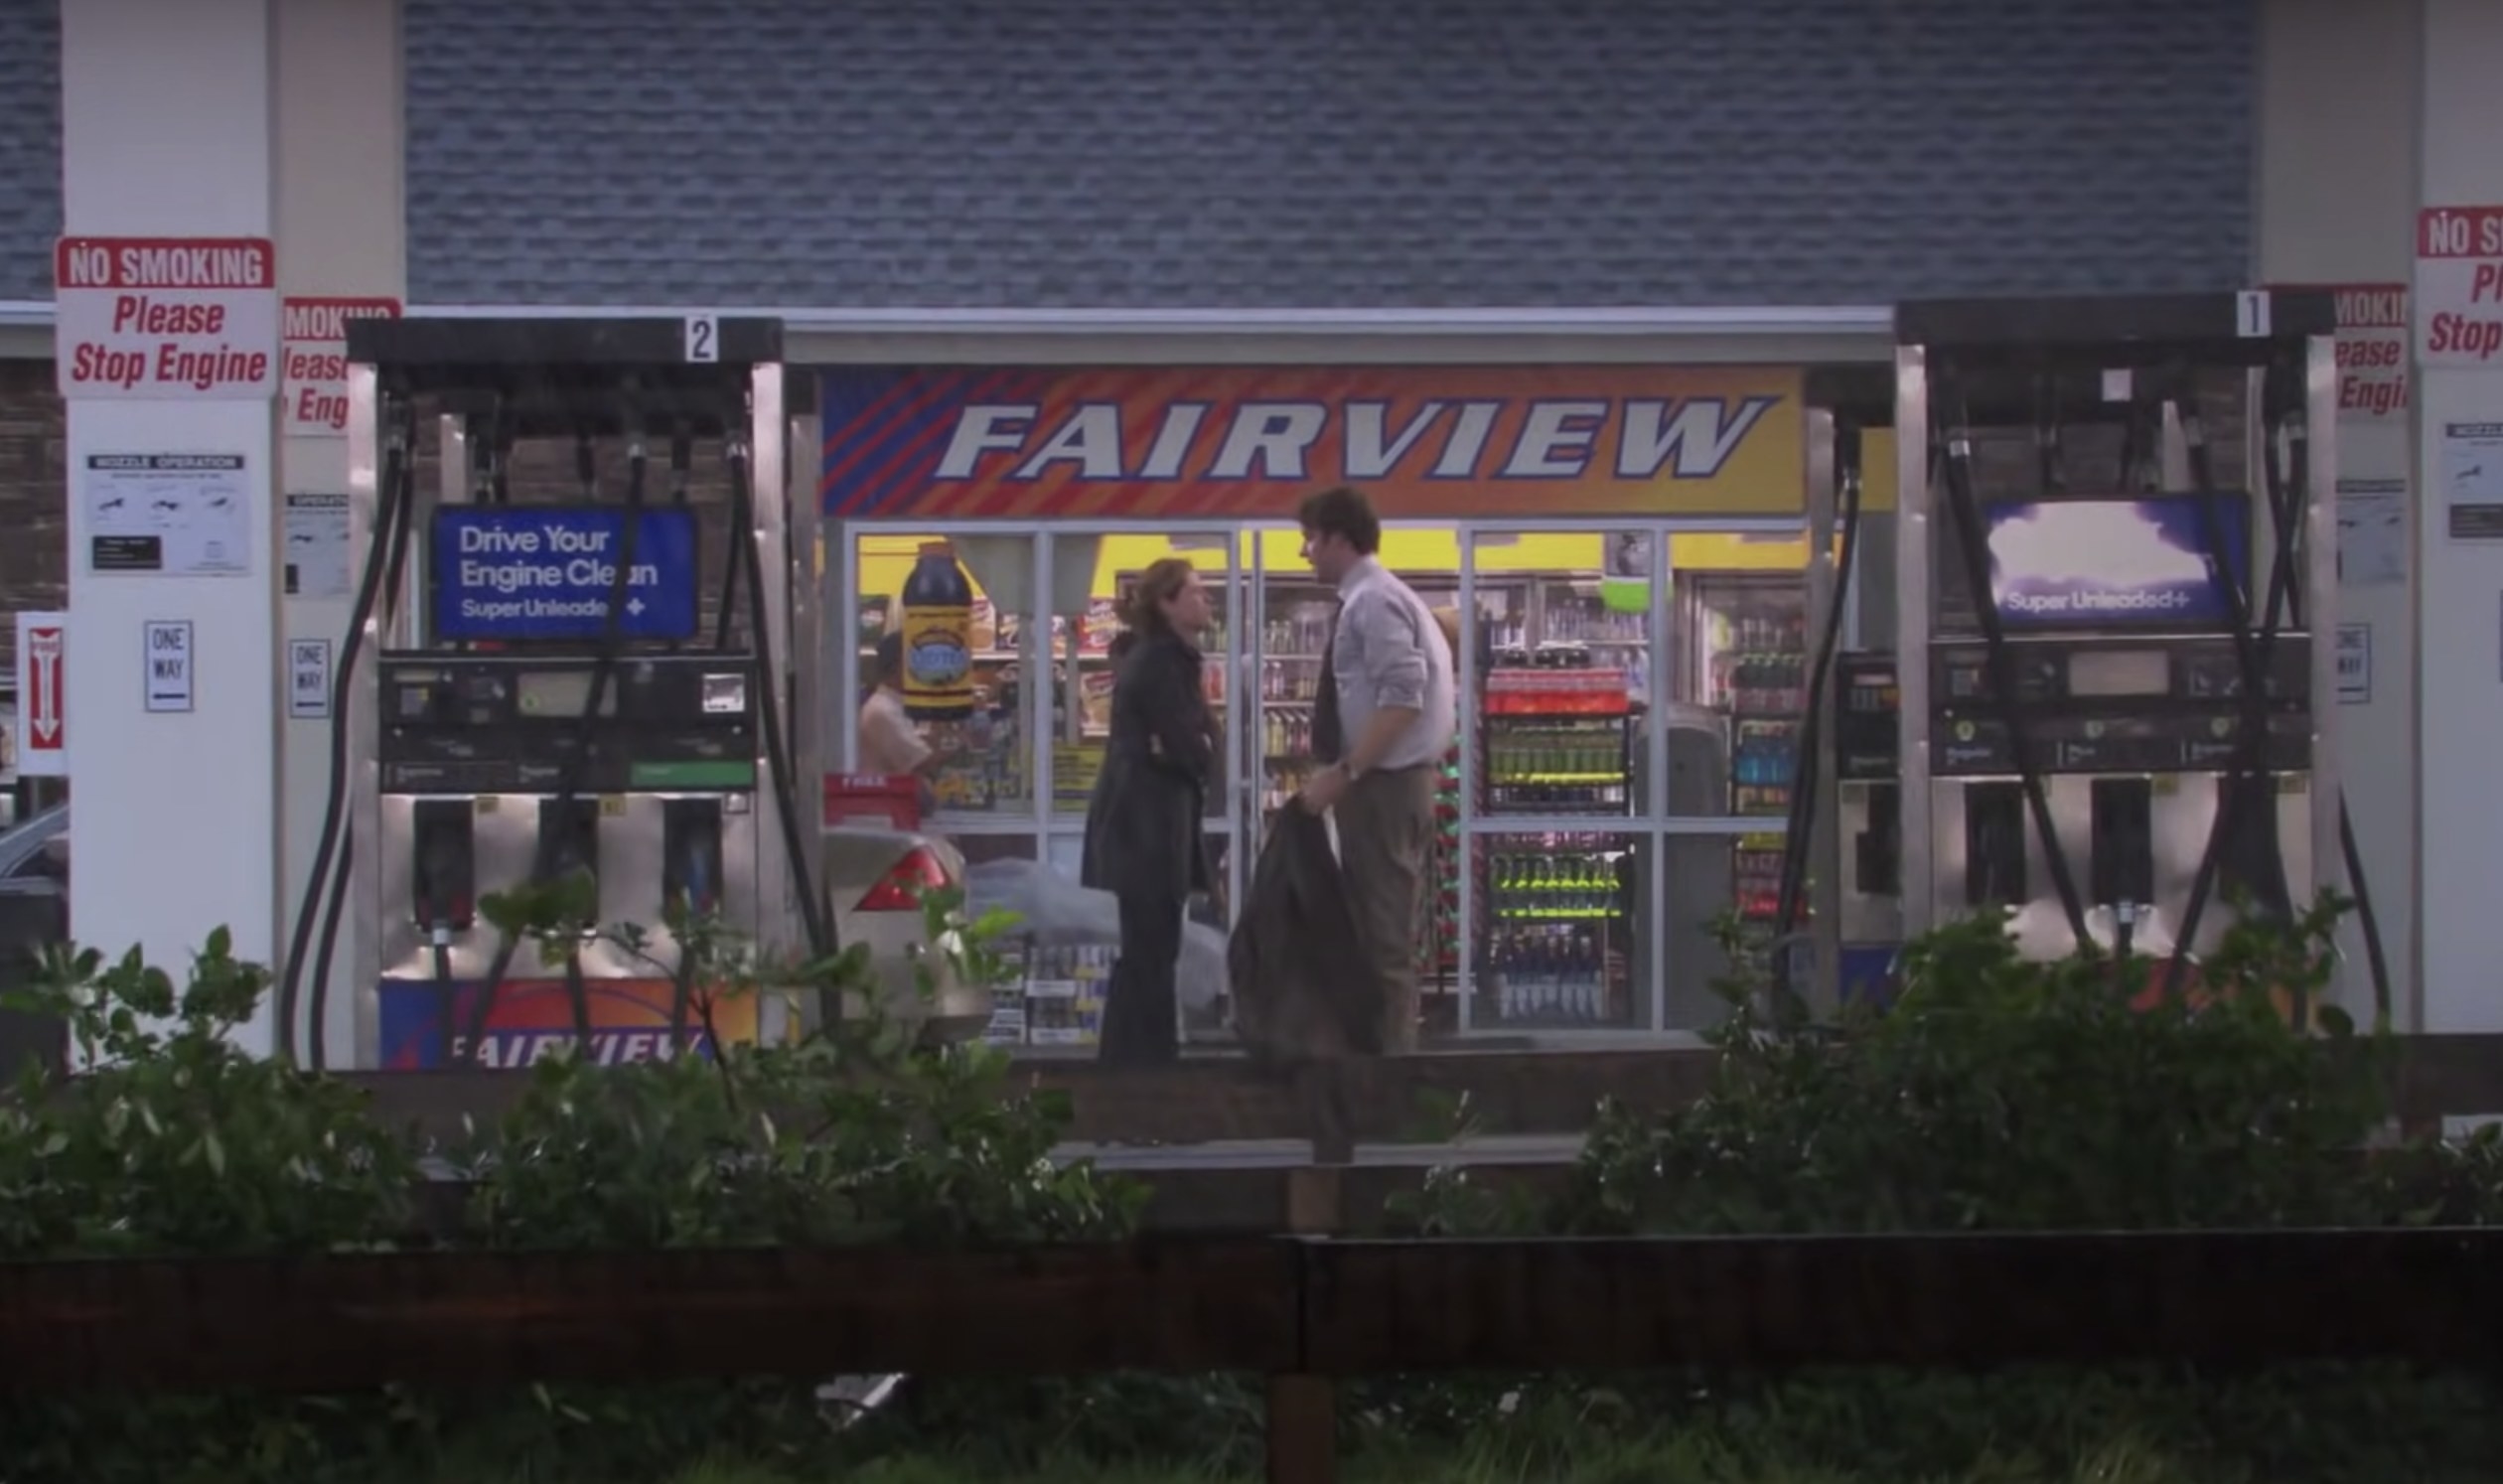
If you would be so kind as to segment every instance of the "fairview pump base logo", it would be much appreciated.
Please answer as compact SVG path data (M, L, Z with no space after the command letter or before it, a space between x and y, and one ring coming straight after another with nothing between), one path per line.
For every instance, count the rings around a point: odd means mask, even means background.
M591 1037L579 1054L603 1067L712 1053L708 1029L730 1044L754 1044L759 1032L758 1004L754 995L715 995L695 990L685 1018L674 1039L669 1028L674 985L667 979L593 979L584 986ZM481 987L477 982L385 979L378 987L381 1064L385 1070L433 1070L453 1065L464 1048ZM515 979L498 988L474 1062L484 1069L518 1070L548 1057L575 1054L578 1045L571 994L561 979Z

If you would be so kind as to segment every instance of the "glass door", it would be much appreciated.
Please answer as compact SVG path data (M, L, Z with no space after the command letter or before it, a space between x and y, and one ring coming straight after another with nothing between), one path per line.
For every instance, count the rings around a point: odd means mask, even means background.
M1658 810L1652 779L1662 665L1662 531L1647 528L1469 528L1463 532L1461 837L1451 890L1460 899L1466 972L1459 1007L1464 1031L1541 1037L1649 1028L1660 1023L1656 996L1658 837L1645 823Z
M1249 567L1244 632L1249 659L1241 730L1247 763L1234 806L1253 845L1245 855L1253 855L1277 810L1291 804L1312 768L1312 729L1331 608L1300 554L1300 533L1293 525L1251 526L1241 536Z
M1246 741L1257 777L1248 776L1238 801L1254 854L1278 809L1289 807L1313 768L1313 725L1337 594L1317 578L1302 553L1299 527L1275 522L1245 531L1249 585L1258 622L1249 625L1250 676ZM1450 1033L1459 1025L1454 993L1460 962L1458 877L1458 756L1456 750L1443 760L1436 839L1426 866L1425 912L1418 926L1416 949L1422 1030L1427 1037ZM1449 524L1391 522L1384 527L1380 559L1456 630L1462 578L1457 535Z
M1158 532L1078 527L1054 529L1045 534L1052 577L1050 636L1052 702L1049 751L1051 862L1074 879L1082 869L1085 820L1108 741L1123 602L1151 567L1165 559L1184 559L1196 570L1212 597L1210 631L1195 637L1204 654L1204 690L1218 726L1219 749L1207 810L1212 851L1227 863L1235 827L1235 783L1243 768L1237 702L1243 582L1232 527Z

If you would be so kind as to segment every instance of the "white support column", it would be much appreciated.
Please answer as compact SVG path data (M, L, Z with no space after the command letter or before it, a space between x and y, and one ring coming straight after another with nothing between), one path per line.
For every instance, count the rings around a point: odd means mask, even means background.
M331 697L356 579L367 554L349 541L344 322L351 317L398 313L405 297L404 113L398 0L271 0L276 22L276 232L284 305L280 413L283 563L294 568L292 581L282 583L280 622L285 648L277 726L283 759L278 800L283 825L276 929L282 952L291 935L320 839L331 770ZM351 906L330 968L327 1061L333 1067L355 1066L355 935L361 916ZM309 974L302 991L307 1005L318 990Z
M2262 13L2255 274L2264 284L2333 286L2340 301L2341 414L2337 431L2342 569L2336 607L2341 634L2317 636L2320 643L2342 643L2347 669L2331 715L2362 867L2388 955L2394 1021L2404 1031L2420 1024L2414 957L2417 846L2415 562L2407 318L2405 300L2415 200L2421 38L2420 0L2269 0ZM2360 924L2350 919L2342 936L2341 999L2362 1018L2372 999Z
M2421 142L2415 348L2418 366L2420 523L2422 994L2426 1032L2503 1031L2503 911L2497 911L2496 881L2503 878L2503 794L2494 760L2503 736L2503 96L2493 83L2503 67L2503 8L2488 0L2424 0Z
M73 736L73 936L112 955L135 946L177 977L212 929L227 927L240 957L272 961L276 860L277 549L271 488L274 402L269 394L186 393L177 376L142 399L103 396L93 379L74 385L68 415L71 645L66 687ZM66 0L61 12L66 233L73 237L268 239L273 223L272 20L269 0ZM107 499L145 493L131 481L99 487L92 461L118 455L184 455L242 461L231 478L184 480L170 471L165 490L183 526L165 533L152 556L129 508L101 509ZM274 327L245 323L275 307L224 294L241 311L221 325L124 324L113 345L177 340L190 348L275 354ZM150 635L188 641L184 672L151 669ZM77 371L77 325L65 291L60 353L68 381ZM112 283L162 283L187 274L136 261ZM272 1041L267 1015L238 1033L246 1048L265 1052ZM168 291L159 303L220 297Z

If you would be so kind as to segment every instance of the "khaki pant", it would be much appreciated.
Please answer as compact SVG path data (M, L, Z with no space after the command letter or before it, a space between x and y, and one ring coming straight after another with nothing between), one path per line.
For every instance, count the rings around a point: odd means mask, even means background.
M1431 765L1393 771L1373 771L1354 782L1336 807L1341 865L1363 954L1383 991L1385 1052L1401 1053L1415 1050L1419 1021L1419 993L1415 960L1424 903L1424 874L1433 836L1438 774Z

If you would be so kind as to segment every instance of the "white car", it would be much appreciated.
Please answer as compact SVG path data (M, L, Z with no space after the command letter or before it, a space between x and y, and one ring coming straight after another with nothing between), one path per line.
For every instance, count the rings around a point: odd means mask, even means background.
M825 828L819 863L825 891L833 906L836 942L867 945L884 1012L897 1021L919 1025L923 1039L954 1042L977 1038L992 1017L992 995L988 987L964 984L952 963L929 943L921 893L936 888L961 888L965 869L960 851L942 837L893 828L847 825ZM918 967L927 965L931 993L925 996ZM847 1004L847 1013L859 1013L865 1002Z

